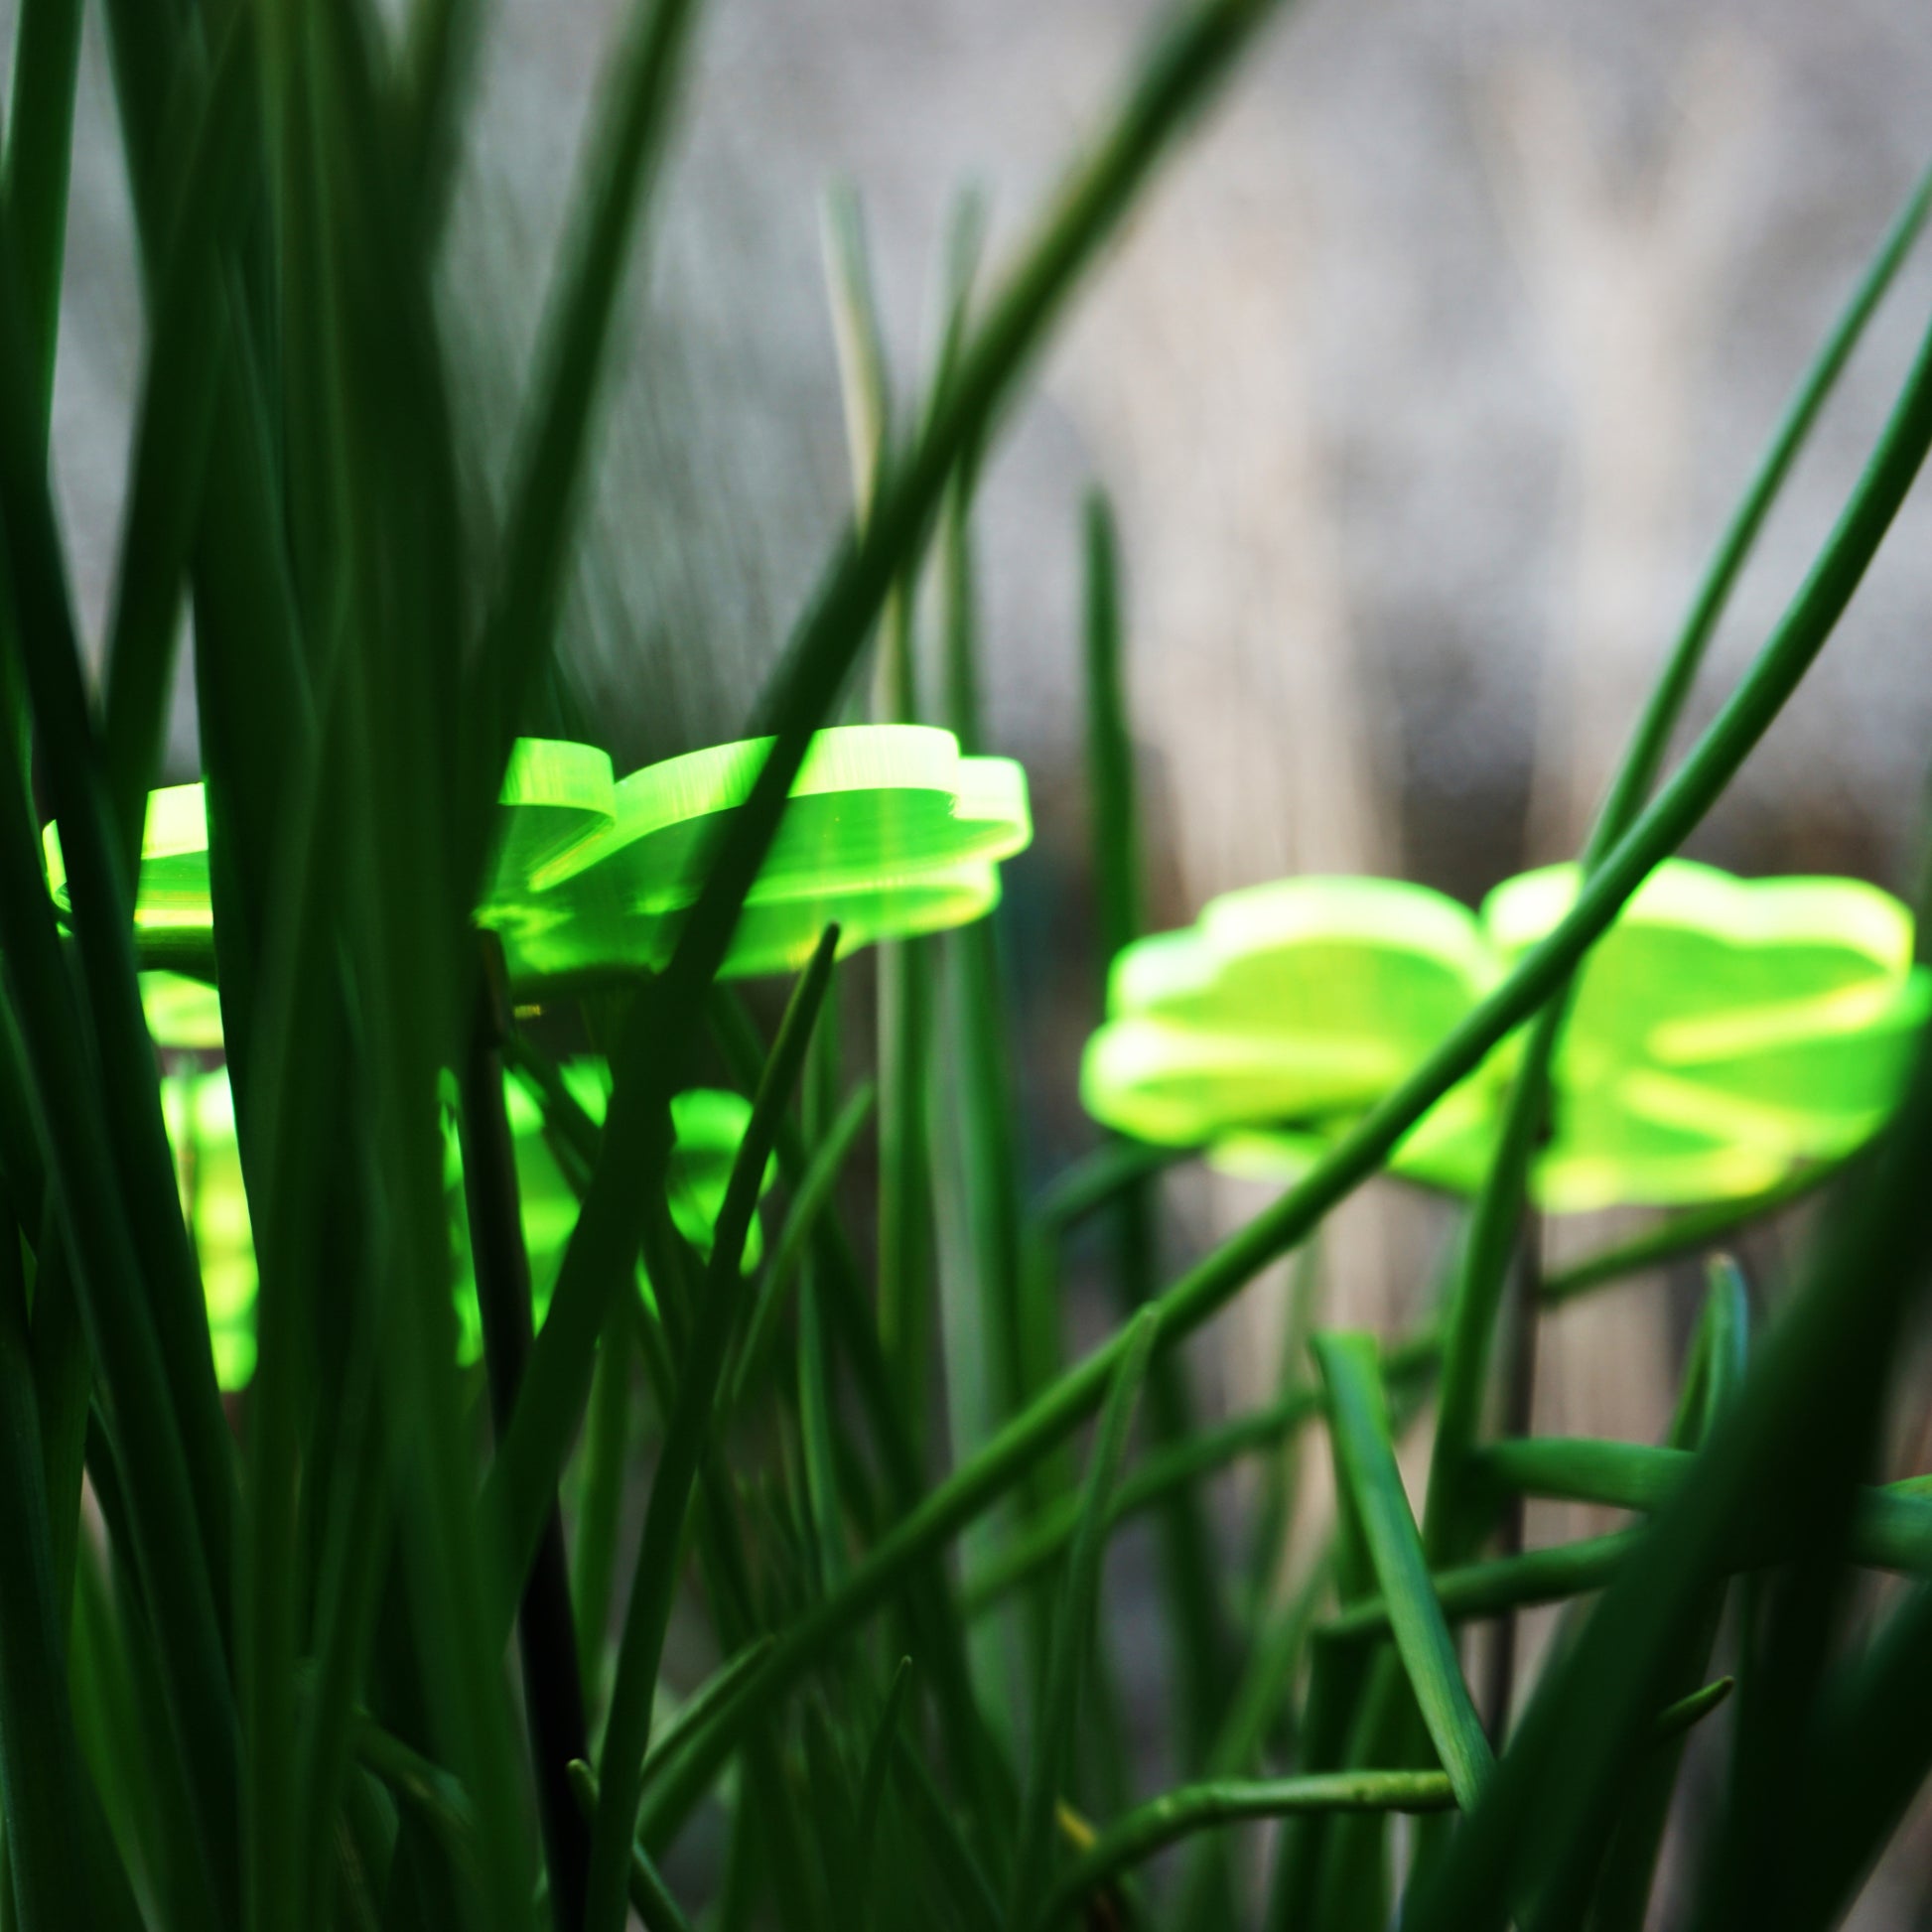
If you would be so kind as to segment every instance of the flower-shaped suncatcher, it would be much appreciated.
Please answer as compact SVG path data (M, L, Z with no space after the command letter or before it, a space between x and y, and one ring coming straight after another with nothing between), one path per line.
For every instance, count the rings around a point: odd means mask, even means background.
M1010 759L962 757L951 733L918 726L863 726L829 729L814 737L764 864L749 895L723 970L734 978L792 970L806 961L828 922L840 923L842 953L887 938L929 933L983 916L1000 898L999 864L1032 838L1025 772ZM660 969L701 890L715 836L750 796L769 741L750 741L692 753L617 780L605 753L574 742L522 739L513 751L500 796L491 871L475 917L499 933L516 996L532 1001ZM219 999L204 978L151 970L142 980L151 1033L172 1059L163 1102L178 1159L185 1210L201 1254L221 1384L239 1388L253 1374L255 1268L226 1071L206 1058L221 1048ZM207 807L198 783L154 791L145 821L135 913L137 945L144 963L213 973ZM750 1107L738 1094L696 1089L674 1098L669 1209L680 1233L705 1254ZM513 1079L507 1089L536 1317L543 1318L578 1202L549 1153L535 1100ZM453 1211L462 1348L473 1359L480 1338L460 1213ZM610 1077L600 1061L565 1067L572 1094L601 1121ZM57 829L45 835L50 891L65 913L68 890ZM460 1161L452 1132L447 1176L460 1191ZM755 1222L745 1259L755 1266L759 1248Z
M952 734L929 726L833 727L815 734L767 856L745 903L723 970L731 978L785 972L803 965L828 922L840 923L842 954L886 938L925 934L980 918L999 901L999 864L1032 840L1026 774L1013 759L963 757ZM519 740L500 794L495 859L476 916L501 934L512 987L523 999L661 969L701 889L714 837L749 797L770 741L753 740L689 753L616 780L606 754L568 741ZM135 927L145 963L212 967L207 820L200 784L151 793L142 851ZM57 829L45 837L50 886L64 910L67 887Z
M175 1152L184 1213L200 1262L219 1386L237 1391L251 1380L255 1362L256 1262L236 1137L232 1092L224 1066L197 1064L197 1055L221 1045L217 1020L210 1034L207 1008L187 991L196 984L162 972L143 975L143 996L152 1032L174 1064L162 1081L164 1116ZM673 1146L667 1172L667 1197L673 1225L701 1256L708 1258L733 1164L750 1117L750 1103L736 1092L693 1088L672 1098ZM533 1319L542 1323L577 1216L579 1200L551 1151L539 1103L519 1077L506 1084L524 1240L531 1273ZM449 1200L460 1361L467 1365L482 1355L481 1323L468 1252L460 1147L453 1118L445 1124L446 1192ZM610 1073L602 1059L566 1061L562 1071L566 1087L592 1118L601 1123L608 1098ZM761 1252L760 1224L753 1218L743 1264L754 1269Z
M1673 860L1641 887L1583 968L1554 1073L1551 1139L1536 1161L1535 1196L1556 1211L1628 1203L1666 1205L1751 1195L1802 1164L1851 1152L1882 1122L1898 1091L1912 1035L1932 1009L1932 981L1911 965L1912 921L1896 899L1857 881L1830 879L1739 880L1710 867ZM1302 1170L1404 1076L1568 910L1579 886L1575 867L1557 867L1508 881L1475 915L1440 895L1395 881L1302 878L1213 900L1194 927L1130 946L1115 964L1107 1023L1088 1042L1082 1094L1096 1118L1146 1140L1210 1147L1227 1168L1278 1174ZM1393 1170L1435 1184L1468 1190L1485 1171L1513 1046L1508 1043L1422 1120L1395 1151Z

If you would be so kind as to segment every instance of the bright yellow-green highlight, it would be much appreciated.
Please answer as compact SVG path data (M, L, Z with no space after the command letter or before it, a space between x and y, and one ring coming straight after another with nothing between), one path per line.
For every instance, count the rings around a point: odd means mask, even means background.
M219 1385L232 1393L249 1384L256 1360L255 1315L258 1276L236 1139L231 1088L224 1068L171 1071L162 1081L164 1116L175 1152L183 1209L200 1261ZM737 1093L697 1088L672 1100L674 1143L666 1177L672 1222L702 1257L709 1256L729 1177L752 1108ZM514 1078L506 1086L536 1324L545 1316L580 1205L547 1144L539 1102ZM481 1322L469 1253L461 1159L454 1120L446 1123L445 1182L450 1221L459 1359L466 1366L482 1356ZM563 1075L574 1097L601 1122L609 1092L609 1068L600 1060L568 1062ZM761 1255L760 1228L753 1218L743 1264L749 1272ZM769 1165L761 1184L768 1188L775 1172Z
M160 1085L184 1218L196 1243L214 1353L214 1373L224 1390L244 1389L255 1373L255 1249L235 1133L233 1093L225 1066L193 1066L185 1056L221 1049L220 1009L212 987L162 972L141 973L141 999L151 1034L171 1059ZM696 1087L670 1100L672 1144L665 1179L673 1226L706 1260L753 1105L741 1094ZM516 1077L503 1086L514 1153L533 1319L542 1326L578 1214L578 1200L550 1149L538 1100ZM483 1355L483 1330L470 1255L470 1224L464 1208L464 1170L454 1119L445 1122L445 1173L460 1362L466 1367ZM604 1059L564 1061L564 1085L595 1123L602 1125L611 1091L611 1069ZM743 1248L746 1272L758 1267L764 1241L755 1214ZM759 1188L762 1195L776 1174L776 1163L768 1163Z
M828 922L840 923L842 954L886 938L936 932L985 915L999 900L998 864L1031 842L1025 772L1010 759L963 758L951 733L918 726L859 726L821 730L812 742L762 870L748 897L722 971L736 978L791 971L803 966ZM699 895L713 843L750 796L770 741L756 740L702 751L647 767L617 784L614 825L561 862L531 874L523 894L504 889L486 919L502 933L512 983L520 987L599 978L667 962L687 911Z
M1895 898L1858 882L1828 878L1743 882L1712 868L1676 860L1659 868L1588 956L1554 1072L1552 1139L1537 1160L1532 1186L1542 1205L1562 1212L1629 1202L1663 1205L1744 1196L1774 1183L1801 1163L1849 1153L1878 1128L1896 1099L1914 1034L1932 1009L1932 980L1911 966L1912 920ZM1082 1096L1097 1119L1145 1140L1209 1147L1218 1165L1250 1174L1300 1174L1442 1040L1516 959L1559 921L1576 897L1578 872L1568 867L1523 875L1493 893L1478 917L1439 895L1394 881L1300 879L1211 902L1195 927L1127 948L1111 979L1108 1023L1088 1041ZM1426 1115L1395 1152L1392 1170L1436 1185L1471 1190L1487 1169L1512 1045Z
M963 757L952 734L928 727L891 725L832 728L815 735L764 864L749 895L722 971L733 978L793 971L806 962L828 922L841 925L841 952L953 927L984 916L1000 899L999 862L1026 848L1032 835L1025 771L1011 759ZM523 997L631 976L663 966L702 885L712 841L748 799L771 741L752 740L676 757L616 781L604 753L569 741L519 740L504 778L492 866L476 917L501 934L512 984ZM203 787L189 784L151 793L136 905L137 936L148 959L212 971L212 920ZM44 834L49 886L64 912L69 888L57 828Z

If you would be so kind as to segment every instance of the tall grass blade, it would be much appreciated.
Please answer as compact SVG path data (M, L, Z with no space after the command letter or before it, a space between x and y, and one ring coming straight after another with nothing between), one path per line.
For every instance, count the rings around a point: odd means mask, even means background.
M81 25L81 0L25 0L17 15L10 103L4 158L4 199L21 280L25 345L39 402L40 446L44 451L51 408L64 267L73 114Z
M1327 1397L1330 1430L1340 1476L1346 1483L1389 1615L1396 1644L1428 1729L1462 1809L1476 1805L1494 1772L1494 1758L1461 1674L1453 1643L1431 1584L1420 1535L1410 1510L1394 1455L1385 1395L1379 1379L1375 1342L1367 1335L1321 1333L1311 1342Z
M1071 1546L1055 1608L1048 1665L1034 1725L1031 1762L1022 1802L1009 1922L1015 1929L1032 1924L1049 1877L1049 1855L1066 1773L1072 1759L1073 1730L1096 1618L1107 1536L1107 1506L1122 1463L1156 1335L1156 1317L1149 1311L1135 1317L1100 1419L1082 1494L1080 1522Z
M1362 1770L1311 1774L1280 1779L1215 1779L1176 1788L1141 1806L1108 1828L1056 1883L1043 1908L1028 1922L1035 1932L1046 1932L1070 1918L1081 1901L1131 1865L1195 1833L1243 1821L1334 1813L1426 1813L1454 1808L1456 1801L1449 1775L1437 1770Z
M1889 231L1830 337L1815 356L1717 546L1629 740L1582 857L1586 877L1605 866L1632 828L1655 781L1715 630L1759 531L1851 351L1932 207L1932 169L1928 171ZM1472 1531L1462 1490L1506 1274L1527 1192L1531 1157L1546 1124L1549 1078L1566 1017L1566 1002L1559 996L1539 1019L1515 1074L1495 1161L1477 1200L1448 1318L1445 1369L1424 1529L1432 1557L1442 1561L1465 1555Z
M96 1926L130 1932L140 1924L124 1873L110 1847L84 1771L69 1701L43 1458L18 1230L0 1215L0 1543L9 1553L9 1583L0 1599L0 1804L5 1817L7 1862L21 1932L76 1932Z
M759 710L774 738L753 791L726 834L665 977L652 1027L623 1050L600 1173L608 1162L648 1182L657 1163L641 1161L643 1122L670 1089L669 1068L655 1066L655 1048L684 1035L721 961L740 906L762 859L814 729L828 711L892 584L914 549L958 462L1001 415L1068 298L1168 147L1274 9L1269 0L1197 0L1150 52L1117 113L1035 226L960 353L920 435L874 502L863 532L847 531L802 618ZM504 1545L517 1565L526 1562L534 1500L553 1479L586 1385L601 1306L625 1273L623 1214L600 1208L595 1184L533 1360L530 1381L491 1484L511 1526ZM636 1092L635 1123L627 1124L626 1086Z
M1550 1893L1567 1897L1573 1866L1595 1850L1595 1824L1626 1776L1639 1742L1638 1714L1652 1703L1673 1660L1705 1611L1711 1585L1751 1541L1789 1518L1792 1500L1809 1494L1805 1463L1826 1432L1853 1424L1849 1411L1870 1409L1870 1383L1925 1259L1917 1180L1932 1143L1932 1058L1922 1053L1894 1128L1812 1261L1806 1283L1768 1338L1740 1395L1670 1506L1629 1561L1575 1644L1542 1681L1486 1802L1458 1834L1413 1911L1416 1931L1500 1925L1511 1906Z
M710 1429L718 1379L742 1295L741 1259L766 1163L771 1156L778 1118L789 1105L832 974L838 930L829 926L792 997L735 1162L690 1341L685 1357L647 1511L600 1763L600 1794L593 1835L587 1926L590 1932L621 1932L626 1880L658 1665L678 1571L676 1559L689 1493Z

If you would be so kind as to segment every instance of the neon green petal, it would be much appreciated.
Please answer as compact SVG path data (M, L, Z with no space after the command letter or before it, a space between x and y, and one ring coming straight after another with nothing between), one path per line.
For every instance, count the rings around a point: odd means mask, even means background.
M1471 913L1439 894L1403 882L1367 879L1299 879L1235 893L1210 902L1193 928L1141 941L1123 950L1110 976L1109 1021L1090 1040L1082 1067L1082 1098L1094 1117L1122 1131L1172 1144L1192 1144L1238 1128L1277 1129L1286 1123L1355 1113L1384 1094L1467 1013L1495 978L1494 963Z
M1535 1198L1555 1212L1627 1204L1675 1205L1752 1194L1800 1164L1849 1153L1879 1127L1896 1101L1913 1042L1932 1010L1932 976L1911 967L1911 916L1894 898L1859 882L1823 878L1743 882L1709 867L1678 861L1659 868L1593 951L1581 979L1555 1070L1553 1135L1532 1175ZM1217 1167L1290 1180L1307 1172L1575 901L1578 870L1560 866L1510 880L1485 902L1479 927L1439 896L1381 881L1294 881L1214 902L1194 929L1140 942L1116 963L1107 1024L1088 1041L1082 1095L1097 1118L1148 1141L1208 1146ZM1498 1123L1496 1104L1513 1046L1438 1105L1395 1149L1391 1170L1429 1184L1472 1191L1487 1170Z
M916 726L860 726L823 730L814 740L762 870L751 891L722 970L729 978L790 972L804 964L828 922L840 923L842 954L885 939L935 932L981 917L999 901L998 862L1030 843L1031 822L1024 769L1010 759L963 758L951 733ZM502 934L513 984L528 989L591 985L664 965L700 890L713 841L750 794L770 741L755 740L690 754L641 770L617 785L617 822L519 895L504 891L487 916Z
M149 1030L156 1046L165 1049L212 1051L221 1048L223 1038L218 991L206 981L166 971L147 971L140 975L140 993Z

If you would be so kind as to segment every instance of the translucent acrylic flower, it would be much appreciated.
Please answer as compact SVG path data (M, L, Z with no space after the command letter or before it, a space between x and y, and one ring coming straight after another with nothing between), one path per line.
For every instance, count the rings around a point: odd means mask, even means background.
M1663 1205L1746 1195L1773 1184L1800 1163L1847 1154L1879 1127L1895 1100L1913 1037L1932 1008L1932 982L1911 964L1910 914L1887 895L1854 880L1745 880L1677 860L1653 873L1591 954L1580 976L1553 1078L1553 1131L1533 1173L1536 1198L1557 1211L1634 1202ZM1111 986L1109 1021L1089 1044L1082 1089L1096 1117L1145 1139L1211 1146L1216 1163L1241 1173L1291 1175L1304 1172L1439 1042L1524 951L1551 930L1575 900L1579 875L1567 866L1524 875L1496 890L1477 918L1437 894L1387 881L1299 880L1214 901L1191 931L1142 942L1122 955ZM1465 1190L1477 1185L1489 1160L1512 1042L1427 1115L1397 1149L1390 1167L1416 1179Z

